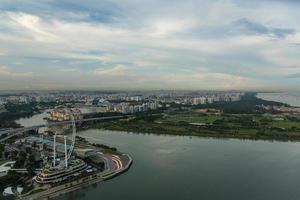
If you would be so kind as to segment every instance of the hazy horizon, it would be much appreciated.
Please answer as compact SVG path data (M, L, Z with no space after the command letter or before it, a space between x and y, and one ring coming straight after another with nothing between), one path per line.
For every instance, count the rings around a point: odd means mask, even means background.
M123 88L117 89L91 89L88 88L84 89L22 89L16 89L4 90L0 89L0 94L9 94L30 93L35 93L56 92L90 92L94 93L101 92L99 93L112 92L142 92L149 93L154 92L152 93L161 92L185 92L189 93L196 92L213 92L211 93L218 92L240 92L259 93L287 93L291 94L296 93L300 93L300 91L298 90L284 90L286 91L280 90L258 90L260 89L254 90L234 90L236 89L226 90L216 90L218 89L213 90L205 89L172 89L125 89L127 88L121 89Z
M147 1L127 0L123 1L111 0L96 1L62 0L21 1L1 0L0 5L0 91L57 90L222 90L279 91L299 91L300 79L300 25L298 21L300 17L300 2L295 0L254 0L250 2L241 0L191 0L185 1L155 0Z

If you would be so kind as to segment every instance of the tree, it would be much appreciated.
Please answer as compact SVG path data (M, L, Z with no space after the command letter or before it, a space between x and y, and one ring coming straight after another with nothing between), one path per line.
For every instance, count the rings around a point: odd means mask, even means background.
M34 174L35 162L35 158L33 154L29 154L25 167L27 170L29 175L33 175Z

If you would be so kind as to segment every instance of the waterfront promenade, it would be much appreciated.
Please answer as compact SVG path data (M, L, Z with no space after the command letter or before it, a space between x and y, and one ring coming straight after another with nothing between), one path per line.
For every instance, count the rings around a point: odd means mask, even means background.
M132 159L129 155L125 154L121 155L122 156L111 154L105 154L106 159L105 159L105 170L101 172L95 173L85 177L75 180L71 182L64 183L58 186L52 187L50 185L42 187L36 190L38 192L31 194L26 194L19 197L18 199L28 200L30 199L34 200L49 199L56 197L60 195L74 191L88 186L99 182L107 180L123 173L129 169L132 163Z

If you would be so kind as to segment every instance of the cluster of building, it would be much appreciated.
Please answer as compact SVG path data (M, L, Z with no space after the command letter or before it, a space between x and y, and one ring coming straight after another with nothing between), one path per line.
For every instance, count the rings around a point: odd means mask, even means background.
M187 105L197 105L202 104L202 105L206 104L210 104L218 102L229 102L240 101L244 93L240 92L235 92L237 93L226 93L206 94L193 94L195 95L176 97L175 99L169 98L170 99L165 99L165 102L171 103L173 102L178 104Z
M27 104L33 102L38 102L38 98L36 96L30 95L24 95L20 94L18 95L7 95L0 97L0 104L12 103L17 104Z
M162 107L164 103L167 107L172 103L183 105L189 105L210 104L218 102L231 102L240 101L243 96L244 96L244 92L220 92L218 93L206 93L200 94L202 93L188 94L171 94L149 95L145 96L139 95L131 96L123 95L125 96L119 95L110 95L105 98L101 98L93 101L93 105L96 105L100 107L101 112L113 112L128 113L143 112L151 110L155 110ZM110 103L110 101L114 102L116 101L119 103Z
M93 105L97 104L99 100L103 99L107 99L108 101L129 102L155 101L164 102L174 102L178 101L182 102L191 103L199 101L201 102L222 101L233 101L238 100L245 94L242 92L204 92L182 91L133 91L129 92L121 91L111 91L101 92L93 91L89 92L79 91L75 92L69 91L62 91L58 92L54 91L47 91L43 92L31 92L11 94L4 94L0 95L0 104L11 102L12 103L19 103L42 102L62 102L77 103L87 105Z
M300 114L300 108L298 107L290 107L283 106L276 108L277 110L283 112L283 113L296 114Z
M58 107L50 111L50 115L49 115L48 119L52 121L67 121L71 120L71 116L72 114L75 120L79 120L83 118L82 114L80 110L76 108L74 109L68 109L60 107Z
M10 95L0 95L0 112L5 110L1 106L8 102L17 103L43 102L70 107L85 107L96 108L97 112L118 112L127 114L128 113L145 112L163 107L169 108L173 104L177 104L186 106L207 104L211 104L217 102L223 102L240 101L245 92L216 92L176 91L136 91L126 92L122 91L90 92L79 91L75 92L69 91L51 92L31 93L25 93ZM80 110L76 110L68 111L64 109L54 109L50 114L49 119L55 121L62 121L70 119L70 111L76 117L80 118ZM47 103L42 105L48 105Z
M160 106L157 101L134 103L128 102L114 103L110 103L108 100L100 99L97 105L99 106L100 110L100 112L117 112L125 114L141 112L146 112L152 110L156 110Z
M33 178L38 184L48 184L59 183L66 180L70 178L79 176L83 173L93 172L97 169L94 169L82 160L91 157L95 157L98 164L104 161L98 155L95 150L89 149L75 149L77 150L74 155L70 157L68 156L72 148L71 147L70 141L67 141L67 137L62 135L54 135L52 141L51 137L40 135L40 137L32 136L18 140L14 143L5 146L5 150L8 159L16 159L16 157L21 151L26 152L26 148L30 148L31 152L34 156L34 162L40 163L40 167L35 169L36 174L38 175ZM27 170L22 168L16 169L14 165L16 161L12 161L1 165L0 168L0 177L7 175L8 171L13 169L19 173Z
M279 106L273 106L267 105L269 106L261 105L259 107L267 111L274 111L286 114L289 114L300 115L300 107L295 107Z
M128 103L121 103L113 106L113 111L115 112L119 112L125 114L141 112L146 112L150 110L156 110L158 107L158 103L156 102L148 102L146 103L138 104L136 105Z
M192 105L205 104L209 104L217 102L229 102L240 101L242 97L245 94L241 93L225 93L227 94L216 95L218 94L213 95L209 95L203 96L195 97L190 100L190 102Z

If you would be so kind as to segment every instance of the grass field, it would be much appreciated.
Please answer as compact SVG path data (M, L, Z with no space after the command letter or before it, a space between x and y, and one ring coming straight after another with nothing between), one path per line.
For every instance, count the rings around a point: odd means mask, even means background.
M232 127L242 127L248 123L253 122L252 126L270 127L279 128L300 128L300 121L293 121L285 116L260 115L248 114L244 115L238 114L227 114L223 115L217 114L177 114L175 115L167 115L160 119L156 120L156 122L163 123L177 123L181 122L194 123L213 124L217 120L221 120L229 126Z
M208 114L190 113L188 114L174 114L168 115L166 114L158 116L145 116L129 120L130 121L121 121L107 122L96 124L92 127L97 128L102 128L112 130L116 130L141 133L168 134L173 135L183 135L196 136L215 137L238 138L258 139L291 140L300 140L300 119L293 117L273 115L249 114Z
M212 115L194 114L177 114L175 115L169 115L165 117L158 121L165 123L166 122L174 122L174 123L183 121L189 123L203 123L208 124L212 123L216 120L218 119L222 119L222 116L218 115L210 114Z

